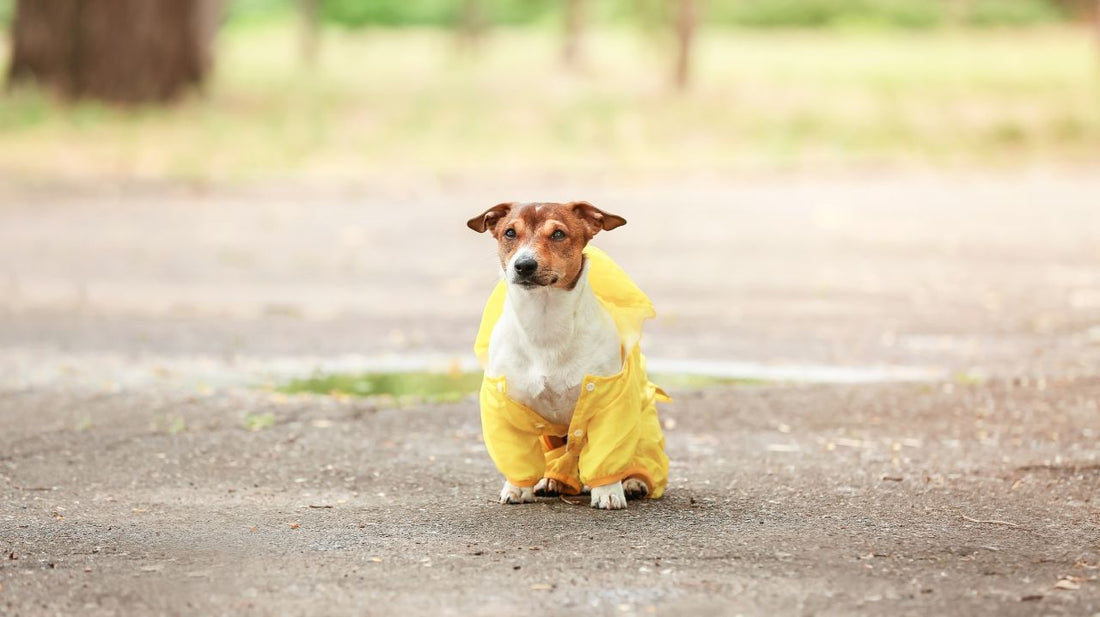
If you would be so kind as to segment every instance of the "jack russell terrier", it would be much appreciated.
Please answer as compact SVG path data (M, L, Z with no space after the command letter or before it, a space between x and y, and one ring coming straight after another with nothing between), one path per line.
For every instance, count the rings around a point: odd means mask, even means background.
M625 509L629 498L660 497L667 485L668 463L655 402L669 400L666 394L648 380L639 346L643 321L656 315L648 298L606 254L587 244L598 232L612 230L627 223L622 217L605 212L586 202L558 203L500 204L469 220L467 226L480 233L489 231L497 241L502 277L485 307L475 349L485 371L480 400L484 439L491 458L506 479L499 498L502 504L528 503L543 495L591 493L591 507L603 509Z

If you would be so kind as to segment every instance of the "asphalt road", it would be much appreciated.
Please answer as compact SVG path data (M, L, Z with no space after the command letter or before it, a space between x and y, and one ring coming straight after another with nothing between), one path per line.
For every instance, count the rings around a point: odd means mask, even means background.
M631 222L600 241L651 295L661 313L645 343L653 361L738 362L767 367L920 368L939 376L920 383L784 384L673 392L676 402L663 410L673 477L666 498L610 513L555 500L508 508L494 503L500 482L483 450L474 402L394 408L363 400L275 395L254 387L275 376L326 367L466 359L481 303L494 278L491 243L462 226L469 214L528 189L443 184L412 193L353 190L3 187L0 233L0 615L268 614L495 614L1100 615L1100 221L1100 173L1025 174L891 177L871 180L786 178L655 187L557 186L552 197L587 198ZM246 430L248 418L271 418L261 430Z

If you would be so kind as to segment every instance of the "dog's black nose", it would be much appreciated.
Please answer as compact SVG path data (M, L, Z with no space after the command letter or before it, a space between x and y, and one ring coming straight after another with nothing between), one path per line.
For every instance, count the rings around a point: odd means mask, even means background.
M517 261L514 265L515 270L518 275L524 277L528 277L536 272L538 265L537 261L533 258L524 258Z

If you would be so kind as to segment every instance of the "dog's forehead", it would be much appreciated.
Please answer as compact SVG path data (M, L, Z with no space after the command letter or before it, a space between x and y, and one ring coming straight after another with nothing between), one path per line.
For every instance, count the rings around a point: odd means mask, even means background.
M554 218L560 220L569 215L569 210L564 203L544 202L522 203L514 212L514 217L522 220L529 225L536 225L550 218Z

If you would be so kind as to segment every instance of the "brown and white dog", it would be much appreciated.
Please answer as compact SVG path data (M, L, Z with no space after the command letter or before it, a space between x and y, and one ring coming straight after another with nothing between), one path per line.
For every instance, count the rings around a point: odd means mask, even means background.
M469 220L467 225L476 232L489 231L497 241L499 260L507 291L504 310L491 335L486 375L506 378L510 396L554 424L569 424L585 375L613 375L622 369L620 338L613 321L588 285L583 249L596 234L627 224L624 218L603 211L586 202L563 203L502 203ZM627 496L645 496L648 487L636 478L591 488L591 506L604 509L625 509ZM557 481L544 478L534 487L517 487L506 481L500 495L501 503L535 502L535 493L558 493Z

